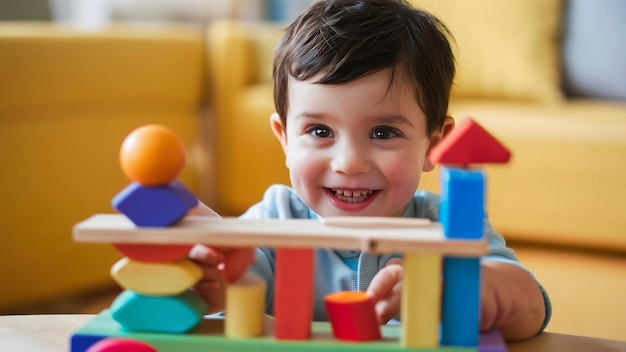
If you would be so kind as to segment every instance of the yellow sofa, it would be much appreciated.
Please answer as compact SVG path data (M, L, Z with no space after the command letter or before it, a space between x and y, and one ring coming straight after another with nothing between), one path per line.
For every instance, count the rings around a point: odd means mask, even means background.
M129 183L122 174L118 160L120 143L132 129L147 123L161 123L171 127L183 138L189 150L188 163L180 179L196 193L200 190L198 169L202 158L198 112L202 102L204 81L204 42L201 30L175 27L156 27L152 28L118 27L88 31L42 23L0 23L0 182L0 313L21 312L26 307L63 297L96 290L105 286L114 287L109 275L110 266L121 256L108 246L73 243L70 229L77 222L95 213L112 212L111 199Z
M626 162L626 100L610 100L593 97L572 97L562 87L562 42L569 8L565 1L523 0L479 0L468 2L449 0L422 0L413 2L434 12L448 25L455 37L459 69L449 113L459 119L470 116L476 119L513 151L511 164L486 168L489 181L487 207L492 223L516 249L521 259L542 281L552 296L554 315L548 330L612 338L626 339L623 318L626 314L626 245L626 219L623 202L626 197ZM212 103L215 113L217 153L216 158L217 186L214 207L225 215L237 215L259 200L267 186L273 183L289 183L282 152L269 127L269 115L274 111L271 81L271 63L274 46L281 34L281 25L220 22L210 26L207 36ZM438 191L437 171L425 175L420 188Z

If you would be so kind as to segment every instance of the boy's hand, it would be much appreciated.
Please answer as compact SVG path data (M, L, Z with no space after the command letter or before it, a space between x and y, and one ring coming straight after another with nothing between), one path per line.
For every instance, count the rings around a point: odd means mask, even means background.
M209 306L209 314L220 312L224 310L225 292L225 284L229 282L233 282L240 278L247 270L249 265L254 261L255 250L254 247L231 248L215 247L209 247L199 244L192 248L188 256L201 267L203 274L201 279L193 288L202 296ZM217 213L200 201L197 207L188 212L188 215L220 216Z
M220 263L224 263L224 256L218 251L200 244L192 248L189 254L189 258L198 264L202 270L202 278L195 284L194 289L198 294L202 296L208 306L208 314L212 314L220 312L224 310L225 292L225 282L223 277L220 273Z
M511 263L485 259L481 261L482 271L481 300L481 331L487 331L493 328L499 328L506 340L510 341L526 339L535 335L540 329L545 317L545 306L543 296L534 279L523 269Z
M545 306L543 296L534 279L523 269L516 265L510 263L486 259L481 261L482 272L481 293L481 318L480 327L481 331L487 331L493 328L499 328L507 341L521 340L534 336L539 330L545 317ZM381 324L385 323L400 312L401 294L401 285L403 273L402 260L393 258L389 261L386 266L375 275L366 292L373 298L377 315Z
M384 268L379 271L373 278L367 290L368 295L371 296L375 304L375 308L379 323L384 324L397 315L400 311L401 297L401 285L403 274L402 260L397 258L392 258L387 263Z
M255 251L254 247L233 248L209 247L199 244L192 248L189 254L189 258L195 262L201 267L203 274L201 280L193 287L205 300L209 307L209 314L217 313L224 310L225 292L225 284L239 279L247 270L249 265L253 262Z

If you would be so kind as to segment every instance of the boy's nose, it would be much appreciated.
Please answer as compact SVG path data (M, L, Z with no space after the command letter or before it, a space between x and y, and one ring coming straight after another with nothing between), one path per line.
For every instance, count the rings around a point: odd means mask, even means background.
M370 168L370 162L367 150L350 145L347 145L340 148L336 148L333 152L334 152L331 162L331 167L334 172L343 173L349 175L368 172Z

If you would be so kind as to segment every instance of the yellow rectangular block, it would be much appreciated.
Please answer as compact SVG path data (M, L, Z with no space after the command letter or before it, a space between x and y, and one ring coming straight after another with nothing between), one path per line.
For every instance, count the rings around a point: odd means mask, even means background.
M401 345L408 348L437 348L439 343L439 329L441 294L441 270L442 260L441 255L434 253L404 253L404 267L401 308L402 328Z

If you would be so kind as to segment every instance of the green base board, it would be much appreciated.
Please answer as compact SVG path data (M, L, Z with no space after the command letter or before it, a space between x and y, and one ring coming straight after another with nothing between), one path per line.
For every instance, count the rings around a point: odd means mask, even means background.
M337 340L333 337L330 324L325 322L312 322L312 339L305 341L296 341L276 340L273 336L271 327L273 319L268 319L266 325L266 335L261 337L240 339L228 338L223 335L224 319L204 319L197 327L185 334L163 334L125 331L120 324L113 320L109 310L105 310L77 331L72 338L71 352L84 352L87 346L81 346L81 341L103 337L122 337L131 338L147 342L157 348L159 352L204 352L208 351L243 352L273 352L280 351L291 352L295 351L306 352L353 351L433 351L462 352L479 351L479 348L448 347L409 349L401 346L399 340L401 331L400 326L382 326L383 340L368 342L348 342Z

